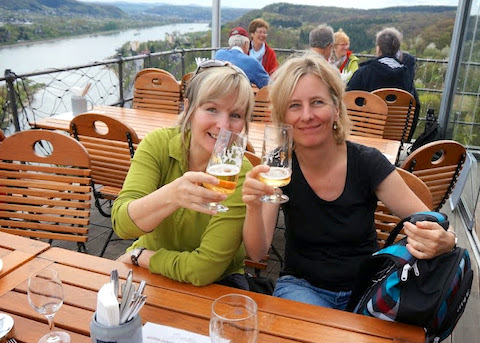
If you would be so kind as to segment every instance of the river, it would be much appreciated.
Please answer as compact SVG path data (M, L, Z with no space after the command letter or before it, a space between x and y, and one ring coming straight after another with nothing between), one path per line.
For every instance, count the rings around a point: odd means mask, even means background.
M0 48L0 71L3 75L4 69L10 69L17 74L21 74L53 68L53 69L71 66L75 66L108 59L116 54L116 49L120 48L124 43L131 41L136 41L143 42L151 40L165 40L165 33L170 33L177 32L182 34L184 33L210 30L208 23L187 23L185 24L176 24L153 27L149 28L131 29L112 33L102 34L94 34L86 36L76 37L24 44Z

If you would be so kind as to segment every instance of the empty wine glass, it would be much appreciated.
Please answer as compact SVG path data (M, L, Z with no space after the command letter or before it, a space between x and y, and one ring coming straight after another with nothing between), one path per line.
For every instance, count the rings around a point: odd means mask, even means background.
M260 200L266 202L281 204L287 202L290 198L280 192L278 188L289 184L291 178L292 166L293 127L288 124L267 124L265 127L261 163L265 165L269 165L270 169L268 173L260 173L259 180L268 185L274 187L275 191L274 195L263 195Z
M244 153L247 142L247 138L245 134L232 132L222 128L219 133L211 156L207 166L206 173L215 177L220 181L218 185L204 183L205 187L217 192L229 195L235 191L238 178L242 165ZM205 205L207 207L218 212L224 212L228 211L228 207L222 204L213 202Z
M71 341L70 337L67 333L58 331L53 331L54 327L53 317L63 303L64 297L64 290L57 271L52 268L47 268L31 275L28 280L28 299L31 306L38 312L46 316L50 327L50 332L39 340L38 343L68 343Z
M227 342L234 343L254 343L257 341L258 331L257 306L256 302L251 298L247 296L239 294L227 294L216 299L212 305L209 333L210 332L211 343L223 343Z

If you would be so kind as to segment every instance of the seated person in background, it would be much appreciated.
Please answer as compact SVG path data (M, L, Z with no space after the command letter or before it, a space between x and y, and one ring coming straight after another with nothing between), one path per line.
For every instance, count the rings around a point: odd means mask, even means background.
M227 62L208 59L198 67L186 90L185 108L179 118L179 127L158 129L148 134L139 144L121 192L114 203L112 211L112 223L115 233L120 237L126 239L138 238L118 260L122 262L136 264L175 280L200 286L215 282L248 290L248 283L244 275L244 264L245 252L242 243L242 229L246 208L241 199L241 188L247 172L252 166L245 158L235 192L229 196L203 188L202 183L219 184L218 179L205 173L206 168L220 129L224 128L234 132L248 131L248 125L253 108L254 98L250 83L241 70ZM229 208L229 212L217 213L203 206L211 202L224 202Z
M350 44L350 40L347 34L341 29L334 34L334 42L333 57L334 63L337 67L342 75L342 80L348 82L353 74L358 68L358 58L349 50Z
M310 50L315 52L319 54L324 57L328 62L331 57L333 49L334 37L334 32L332 28L326 24L321 24L316 28L312 30L309 34L309 42Z
M378 248L373 216L379 199L398 216L402 218L416 212L429 210L406 184L390 162L376 149L347 141L350 124L343 99L344 86L337 71L316 54L308 53L304 56L292 58L283 63L272 77L273 82L269 86L272 108L272 121L279 123L286 123L293 126L294 145L291 182L281 190L291 199L282 205L286 222L285 265L275 287L274 296L337 309L346 309L359 265ZM258 165L248 172L242 190L247 209L243 233L244 244L248 255L254 259L261 259L267 252L272 241L279 205L261 202L262 194L274 194L274 189L259 180L259 174L270 169L265 165ZM414 224L407 222L403 226L408 239L407 249L417 258L426 259L451 251L455 243L454 233L445 231L437 222L418 222Z
M399 54L402 38L402 34L396 29L391 27L384 29L377 33L376 38L376 54L378 57L365 62L361 63L358 70L351 78L347 85L347 90L362 90L370 92L377 89L384 88L397 88L405 90L412 94L416 101L416 106L413 125L410 132L410 138L414 132L420 109L420 103L416 89L413 81L414 67L412 75L411 58L404 59L410 64L409 68L396 57L400 56L403 57L403 53Z
M268 74L271 75L279 65L278 60L277 62L275 51L267 45L266 40L268 33L269 26L267 22L262 19L258 18L253 20L249 25L248 30L251 36L251 43L249 53L250 56L258 60L262 65Z
M248 53L250 42L247 31L241 27L238 27L231 30L229 37L228 43L230 47L229 49L222 49L216 52L215 58L219 60L229 61L243 70L248 77L251 83L255 84L258 88L262 88L268 84L269 80L269 76L259 61L248 55Z

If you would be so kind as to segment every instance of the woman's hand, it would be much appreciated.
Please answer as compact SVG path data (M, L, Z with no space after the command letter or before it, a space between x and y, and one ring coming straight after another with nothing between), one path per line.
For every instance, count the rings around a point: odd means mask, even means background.
M414 224L405 221L404 228L405 232L408 236L407 241L407 248L414 257L421 259L430 259L452 250L455 244L455 237L453 233L447 231L436 222L425 221L421 221Z
M223 202L227 197L227 195L210 190L203 186L204 183L208 183L213 185L217 185L221 182L215 177L202 172L195 172L189 171L184 174L170 183L169 187L173 188L169 190L174 201L177 206L183 208L188 208L200 212L212 215L217 212L209 209L203 205L213 202Z
M261 195L270 195L274 194L274 188L260 181L259 180L259 174L270 170L270 167L266 165L258 165L247 173L242 189L242 200L248 207L252 206L257 208L261 205L260 200Z

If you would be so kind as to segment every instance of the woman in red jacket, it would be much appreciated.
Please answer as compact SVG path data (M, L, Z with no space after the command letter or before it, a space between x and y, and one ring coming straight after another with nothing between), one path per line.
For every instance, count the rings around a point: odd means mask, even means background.
M264 67L268 74L271 74L275 71L279 64L276 58L276 55L273 49L266 44L266 40L268 33L269 24L262 19L254 19L250 24L248 29L250 34L252 38L251 45L249 52L249 55L257 59Z

